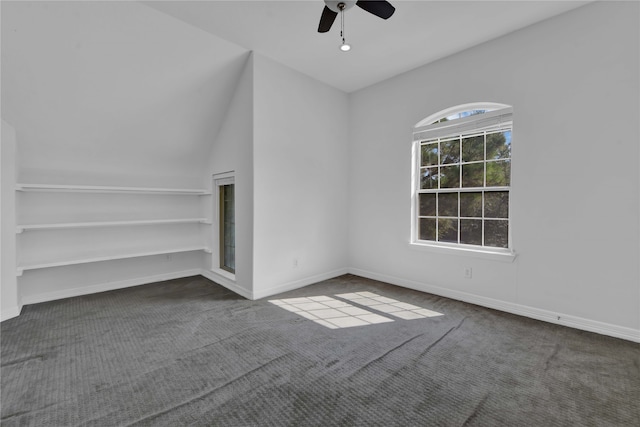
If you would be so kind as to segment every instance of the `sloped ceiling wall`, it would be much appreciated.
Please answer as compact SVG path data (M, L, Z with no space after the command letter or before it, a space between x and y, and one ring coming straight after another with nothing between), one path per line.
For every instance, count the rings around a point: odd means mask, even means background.
M239 76L248 55L247 50L138 3L130 2L10 2L2 1L2 117L17 129L19 181L67 184L180 187L199 186L209 151L224 118Z

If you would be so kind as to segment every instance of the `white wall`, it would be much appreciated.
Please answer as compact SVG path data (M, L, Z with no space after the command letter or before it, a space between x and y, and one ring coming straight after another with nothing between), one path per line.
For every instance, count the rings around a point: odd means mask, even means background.
M347 189L348 103L346 94L258 54L254 55L254 296L259 297L302 286L347 272Z
M1 243L0 252L0 283L1 317L2 321L20 314L21 304L20 297L18 292L16 276L16 234L15 195L16 173L15 163L16 147L16 133L14 128L2 119L0 154L1 167L0 172L0 189L1 193L0 208Z
M235 92L222 125L220 132L212 143L208 160L208 166L204 176L203 187L211 188L213 175L233 171L235 180L235 228L236 262L235 283L228 280L223 276L206 274L209 278L228 287L246 297L251 298L253 289L253 175L253 115L253 56L249 55L236 85ZM213 241L214 231L211 227L217 227L216 214L214 210L215 202L212 197L204 198L205 209L213 225L205 230L210 247L214 248L219 243ZM217 254L208 257L204 267L210 272L219 265Z
M349 199L350 263L353 272L399 284L578 327L640 340L639 211L638 142L639 92L639 4L634 2L608 2L591 4L354 93L350 105ZM411 131L419 120L444 108L476 101L500 102L514 106L512 197L512 230L517 259L509 263L416 250L409 246L410 230ZM473 267L473 279L463 279L463 267Z
M236 267L235 282L215 273L216 259L209 257L207 277L249 298L259 298L316 282L323 279L345 273L347 265L347 211L347 95L258 54L253 53L245 66L220 132L211 148L208 170L205 177L209 186L212 175L234 170L236 183ZM206 207L215 226L214 200ZM208 230L212 248L218 244L211 239L213 231Z

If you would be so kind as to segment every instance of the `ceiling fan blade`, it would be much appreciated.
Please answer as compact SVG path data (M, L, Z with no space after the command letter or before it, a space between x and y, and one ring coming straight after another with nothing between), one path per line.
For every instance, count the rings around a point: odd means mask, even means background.
M330 29L337 16L337 13L333 11L326 6L325 6L322 13L321 18L319 23L318 32L323 33L328 32Z
M356 5L370 13L379 17L383 19L387 19L392 16L395 11L395 8L389 2L385 1L369 0L360 0L356 2Z

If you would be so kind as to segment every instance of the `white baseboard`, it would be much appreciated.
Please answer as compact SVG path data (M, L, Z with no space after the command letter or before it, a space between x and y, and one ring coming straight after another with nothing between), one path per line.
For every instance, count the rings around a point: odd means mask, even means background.
M200 272L201 275L210 280L222 286L243 297L248 299L253 300L253 293L239 286L233 281L210 270L202 269Z
M640 330L629 328L556 312L480 296L463 292L447 289L409 280L355 268L349 268L349 273L403 287L437 295L486 307L534 319L609 336L640 343Z
M234 282L212 271L204 269L193 269L114 282L104 283L96 285L69 289L27 296L23 296L23 304L33 304L67 298L91 294L119 289L186 277L201 275L210 280L248 299L253 300L262 298L299 288L324 280L339 276L347 273L347 269L345 268L287 283L276 287L263 290L256 293L247 290L239 286ZM2 321L20 315L20 309L16 308L2 312Z
M17 307L12 307L7 309L3 309L1 314L0 315L0 321L3 321L19 316L22 308L22 306L15 306Z
M103 283L96 285L62 290L34 295L26 296L22 298L23 305L32 304L67 298L85 295L114 290L141 285L180 278L200 275L200 269L190 269L181 271L162 274L114 282Z
M232 281L209 270L203 269L193 269L121 281L105 283L86 287L68 289L23 297L22 305L44 302L119 289L162 281L200 275L248 299L254 300L263 298L300 288L349 273L403 287L433 294L547 322L592 332L640 343L640 330L611 324L504 301L453 290L438 287L414 281L355 268L344 268L294 281L270 288L254 292L246 290ZM1 322L20 315L22 306L3 310L1 314Z
M348 269L346 268L336 270L290 282L274 287L253 292L253 299L260 299L307 286L322 281L337 277L348 273Z
M278 286L266 289L260 290L256 292L247 290L239 286L234 282L223 276L217 274L210 270L203 269L201 273L204 277L250 300L255 300L279 294L288 291L304 287L321 281L326 280L348 273L347 267L329 272L286 283Z

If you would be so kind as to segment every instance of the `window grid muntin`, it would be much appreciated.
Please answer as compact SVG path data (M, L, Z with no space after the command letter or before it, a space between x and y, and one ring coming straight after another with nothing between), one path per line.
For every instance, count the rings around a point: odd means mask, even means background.
M437 242L441 244L475 248L509 248L511 239L510 220L510 196L506 218L485 217L485 192L505 192L510 193L511 174L509 169L508 185L487 187L487 164L506 161L511 162L511 136L508 141L509 147L508 157L503 157L491 159L487 159L487 135L512 132L512 123L506 123L496 128L473 131L466 133L456 133L435 138L418 140L417 165L419 172L417 186L416 225L416 241L425 242ZM498 246L486 246L485 227L487 221L505 221L507 225L507 234L506 247ZM460 217L461 204L459 195L464 192L481 192L481 217ZM463 219L481 220L481 245L461 243L461 223ZM464 162L463 155L463 139L483 135L483 160ZM482 187L463 187L463 165L483 163ZM458 217L439 216L440 206L440 193L454 193L458 195L457 199ZM457 220L457 243L439 241L440 236L439 223L439 218ZM457 140L459 144L458 163L442 163L442 149L441 142ZM458 187L441 187L441 166L455 166L459 167ZM423 194L436 194L436 216L421 216L419 210L419 197ZM422 166L422 147L431 144L437 144L438 150L438 164ZM420 238L420 222L422 218L435 220L435 240L424 240ZM422 178L425 170L431 168L437 168L437 189L422 189Z

